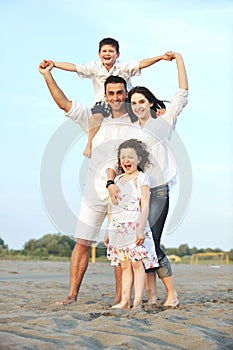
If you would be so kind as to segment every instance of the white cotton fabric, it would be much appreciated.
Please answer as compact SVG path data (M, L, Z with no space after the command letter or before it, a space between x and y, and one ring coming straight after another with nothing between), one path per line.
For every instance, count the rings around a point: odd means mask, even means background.
M124 78L127 84L127 89L128 91L133 87L131 79L132 76L140 76L141 70L139 67L140 61L133 61L128 63L116 61L113 67L108 71L102 63L101 61L93 61L85 64L76 64L76 69L78 74L80 78L88 78L92 80L94 91L94 98L96 102L103 100L105 94L104 91L104 83L107 78L111 75L118 76Z

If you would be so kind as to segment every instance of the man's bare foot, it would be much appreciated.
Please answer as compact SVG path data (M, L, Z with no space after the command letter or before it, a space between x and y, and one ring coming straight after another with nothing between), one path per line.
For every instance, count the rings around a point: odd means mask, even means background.
M54 304L61 305L68 305L73 303L77 301L77 297L67 296L63 301L59 301Z
M121 298L117 298L117 296L114 300L112 305L114 306L115 305L119 304L121 302Z

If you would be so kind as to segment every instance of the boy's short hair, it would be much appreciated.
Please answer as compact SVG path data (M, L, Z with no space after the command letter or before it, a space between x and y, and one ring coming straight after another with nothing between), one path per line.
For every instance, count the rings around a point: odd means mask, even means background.
M102 46L106 45L110 45L114 47L115 48L117 53L119 53L119 45L118 41L112 38L106 38L102 39L99 43L99 53L101 50Z

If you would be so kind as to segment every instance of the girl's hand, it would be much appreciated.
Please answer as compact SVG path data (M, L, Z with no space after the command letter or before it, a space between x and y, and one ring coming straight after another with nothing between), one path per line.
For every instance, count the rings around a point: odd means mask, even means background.
M135 242L137 246L142 245L145 239L144 234L144 232L143 232L139 230L138 230L136 234L136 240Z

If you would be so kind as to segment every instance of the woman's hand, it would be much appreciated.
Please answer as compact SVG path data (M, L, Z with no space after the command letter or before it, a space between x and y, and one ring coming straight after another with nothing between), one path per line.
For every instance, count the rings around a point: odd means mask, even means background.
M176 59L176 52L170 51L169 51L165 53L166 58L167 56L167 60L173 61L171 60Z
M108 232L107 230L104 237L104 241L103 241L105 246L107 247L109 243Z

